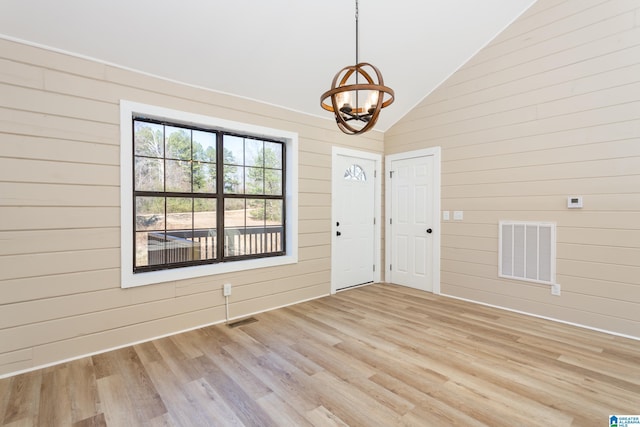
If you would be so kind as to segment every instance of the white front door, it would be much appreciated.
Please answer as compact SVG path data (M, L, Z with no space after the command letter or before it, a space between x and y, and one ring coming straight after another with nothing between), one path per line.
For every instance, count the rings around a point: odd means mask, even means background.
M375 181L376 177L375 170L376 162L371 159L339 154L335 156L332 167L333 193L332 244L332 278L334 291L374 281L375 247Z
M422 156L391 161L390 165L391 203L390 229L391 241L391 258L389 268L390 282L423 290L433 292L433 270L434 230L439 224L439 216L434 217L434 156Z

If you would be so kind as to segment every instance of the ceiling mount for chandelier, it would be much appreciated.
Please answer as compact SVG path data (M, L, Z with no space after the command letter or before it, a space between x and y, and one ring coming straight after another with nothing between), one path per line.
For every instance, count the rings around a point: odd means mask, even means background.
M338 127L346 134L358 134L366 132L375 126L381 110L391 104L394 100L394 90L384 85L383 77L378 68L369 63L358 63L358 23L359 19L358 0L356 0L356 12L355 16L356 26L356 65L345 67L336 74L332 83L332 88L321 96L321 104L323 109L334 113ZM329 97L330 103L325 102Z

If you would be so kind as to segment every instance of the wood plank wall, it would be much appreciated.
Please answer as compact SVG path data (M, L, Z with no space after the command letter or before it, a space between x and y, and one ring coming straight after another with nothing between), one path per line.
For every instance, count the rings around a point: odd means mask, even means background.
M464 221L442 221L442 293L632 336L640 337L640 3L636 0L540 0L385 134L385 154L390 154L435 146L442 146L442 210L464 210ZM554 221L558 224L557 267L562 296L551 296L549 286L499 279L497 275L498 220ZM567 197L571 194L584 196L584 209L567 210Z
M230 310L234 317L329 294L330 286L331 146L335 145L383 153L383 134L374 131L361 138L351 138L338 131L331 119L325 120L238 98L190 87L96 62L0 38L0 375L10 373L225 319L221 285L228 281L234 286ZM122 99L299 133L299 264L166 283L125 290L120 288L119 103Z

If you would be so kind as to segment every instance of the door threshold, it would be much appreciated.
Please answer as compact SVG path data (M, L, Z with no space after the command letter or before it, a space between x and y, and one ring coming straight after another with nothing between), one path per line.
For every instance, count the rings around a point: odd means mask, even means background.
M339 292L347 290L355 289L356 288L365 286L370 285L376 283L373 281L369 281L371 282L360 283L362 284L353 285L338 289L336 289L336 293Z

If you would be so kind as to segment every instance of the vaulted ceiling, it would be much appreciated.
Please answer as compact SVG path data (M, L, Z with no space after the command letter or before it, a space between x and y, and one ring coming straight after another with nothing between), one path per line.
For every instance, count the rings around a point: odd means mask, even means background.
M320 108L320 95L330 88L333 77L342 67L355 64L355 0L127 0L92 1L86 0L1 0L0 5L0 35L76 54L181 82L252 99L331 120L331 115ZM536 0L359 0L360 60L373 63L381 70L386 84L395 90L396 102L384 110L376 128L383 131L389 128L530 6Z

